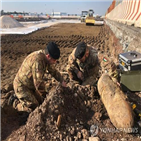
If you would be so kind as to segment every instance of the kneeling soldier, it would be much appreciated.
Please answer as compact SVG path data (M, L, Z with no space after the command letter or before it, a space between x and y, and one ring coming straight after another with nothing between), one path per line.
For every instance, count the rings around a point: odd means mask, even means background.
M77 46L72 52L70 55L68 60L67 71L71 80L73 80L78 83L84 85L94 85L96 83L99 72L99 63L96 49L92 48L94 47L89 47L84 43L86 42L80 42Z
M52 64L55 64L57 60L60 56L60 51L58 47L54 42L50 42L45 50L42 50L36 51L27 56L23 62L14 80L13 84L15 93L17 98L18 98L18 102L16 104L16 99L13 103L14 108L18 110L19 111L25 111L30 112L33 110L43 102L43 100L41 94L42 91L45 91L48 86L48 83L45 81L43 79L44 74L48 71L56 80L61 82L64 87L66 86L66 84L63 79L61 75L55 68Z

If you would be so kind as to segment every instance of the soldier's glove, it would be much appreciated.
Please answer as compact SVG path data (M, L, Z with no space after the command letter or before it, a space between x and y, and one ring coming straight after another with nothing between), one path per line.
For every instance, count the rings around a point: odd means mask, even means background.
M64 87L67 87L67 85L65 81L62 81L61 85Z
M48 82L45 86L45 92L48 92L51 84L49 83Z
M77 76L79 79L83 80L84 78L83 73L80 71L78 71Z

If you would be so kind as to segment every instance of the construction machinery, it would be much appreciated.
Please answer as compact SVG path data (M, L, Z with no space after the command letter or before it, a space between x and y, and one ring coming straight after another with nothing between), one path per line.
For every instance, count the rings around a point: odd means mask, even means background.
M91 8L88 12L88 13L85 20L86 25L103 25L104 23L104 21L102 20L99 19L101 18L97 19L97 17L94 17L94 12Z
M86 25L91 24L95 25L93 24L95 24L95 20L93 15L94 13L94 12L91 8L88 12L87 16L85 20Z
M85 22L86 16L87 18L88 11L82 11L81 16L81 22Z

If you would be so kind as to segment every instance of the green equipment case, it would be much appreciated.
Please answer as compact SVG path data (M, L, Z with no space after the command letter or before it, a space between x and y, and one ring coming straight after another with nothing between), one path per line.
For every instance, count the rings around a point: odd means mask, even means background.
M130 51L132 52L128 52L119 54L119 65L120 69L124 71L128 71L141 70L141 54L135 51Z
M125 91L141 91L141 71L139 70L137 71L122 71L121 74L120 82L122 90Z
M119 54L119 67L121 71L121 75L120 80L121 86L123 91L141 91L141 53L134 51L129 51L131 52L127 52Z

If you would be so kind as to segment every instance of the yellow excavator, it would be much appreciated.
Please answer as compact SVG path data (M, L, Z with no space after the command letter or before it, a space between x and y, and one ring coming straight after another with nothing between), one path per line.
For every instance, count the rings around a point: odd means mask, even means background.
M85 20L86 25L91 24L95 25L93 24L95 24L95 20L94 15L93 17L94 12L91 8L88 12L87 16Z

